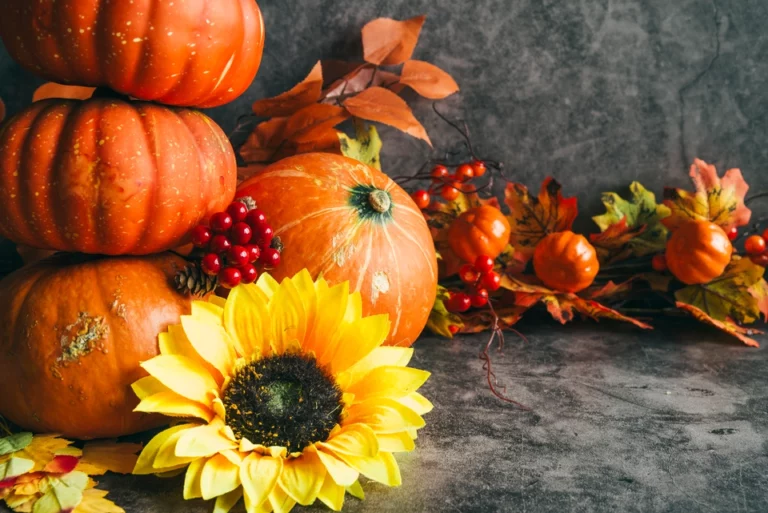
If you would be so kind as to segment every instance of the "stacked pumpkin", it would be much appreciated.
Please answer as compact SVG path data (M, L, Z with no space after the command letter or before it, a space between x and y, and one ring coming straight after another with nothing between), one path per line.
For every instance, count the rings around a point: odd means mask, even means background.
M59 83L98 87L93 98L83 101L51 99L34 103L0 128L0 234L16 243L61 253L13 273L0 284L0 414L25 428L40 432L54 432L75 438L111 437L142 431L164 421L131 411L138 403L129 386L144 374L139 365L159 353L157 335L191 310L191 298L176 291L172 280L187 262L169 250L187 243L192 228L228 206L236 192L236 161L226 134L209 118L191 107L212 107L229 102L247 89L260 65L265 33L261 13L253 0L228 0L119 2L104 0L6 0L0 20L0 36L10 55L31 72Z

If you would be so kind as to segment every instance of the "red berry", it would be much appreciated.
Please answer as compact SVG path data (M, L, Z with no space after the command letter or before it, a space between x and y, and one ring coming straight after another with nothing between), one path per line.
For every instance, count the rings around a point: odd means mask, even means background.
M471 180L474 176L474 172L472 166L469 164L461 164L457 169L456 174L456 178L458 181L465 182Z
M266 267L273 268L278 266L280 262L280 252L273 248L268 248L263 250L261 254L260 260Z
M666 271L668 269L665 255L660 253L655 255L652 259L652 267L655 271L660 272Z
M227 267L222 270L218 275L220 284L227 288L233 288L240 284L242 278L242 274L240 270L234 267Z
M256 229L255 233L256 235L255 239L259 241L263 250L265 245L268 247L274 237L274 231L269 225L264 225Z
M481 273L486 273L493 270L495 264L494 259L489 256L485 255L481 255L476 258L474 265L475 269Z
M240 269L242 276L242 283L249 284L254 282L258 279L259 273L255 266L251 264L246 264L242 266L241 265Z
M439 183L444 181L450 174L449 170L446 166L442 165L436 165L431 171L430 175L433 179L433 182Z
M236 244L245 245L251 241L253 232L251 226L244 222L237 222L232 228L230 232L230 237L233 243Z
M209 228L203 225L198 225L193 228L191 232L191 238L192 242L196 247L201 248L206 247L211 240L212 234Z
M481 284L490 291L495 291L499 289L501 285L501 276L492 271L484 274L481 280Z
M220 212L211 216L210 223L211 229L215 232L220 233L224 233L231 229L233 224L233 220L231 216L225 212Z
M462 292L452 294L445 304L446 308L450 312L466 312L471 306L471 299L469 295Z
M465 283L469 284L473 284L479 279L480 275L477 271L471 264L465 264L460 267L459 273L459 278Z
M239 201L235 201L228 206L227 212L232 218L234 223L240 222L245 220L248 210L246 206L243 202Z
M479 160L474 160L471 164L472 169L475 177L480 177L484 175L487 169L486 165L483 161Z
M411 196L418 208L422 210L426 209L430 205L431 199L429 192L425 190L416 190Z
M767 240L765 241L768 242L768 228L767 228L762 232L762 237Z
M460 193L461 183L457 182L451 182L442 187L441 194L442 197L447 200L450 201L457 199Z
M228 254L228 260L229 264L238 267L242 266L249 263L250 253L246 247L239 245L235 245L230 248Z
M758 255L762 253L766 250L766 241L762 236L758 235L752 235L747 238L745 242L745 249L748 254L754 256Z
M477 308L481 308L488 304L488 300L489 294L487 290L482 288L477 290L475 294L471 298L471 303L473 307Z
M263 211L256 209L248 212L245 221L256 231L259 227L267 225L267 221L266 216Z
M221 269L221 263L220 259L218 255L214 253L207 253L203 258L201 262L201 267L204 272L209 275L215 275L219 273Z
M449 325L448 329L451 334L454 335L460 330L459 326L455 325Z
M211 240L209 247L211 252L219 254L223 254L227 252L231 246L231 243L227 237L223 235L219 234L214 236Z
M750 256L751 261L755 264L764 267L768 267L768 253L762 253L762 254Z
M253 263L259 260L261 254L261 250L259 246L255 244L250 244L246 247L249 253L249 262Z
M736 226L732 226L727 232L727 236L731 241L735 240L738 236L738 229ZM764 233L764 238L765 236L765 231Z

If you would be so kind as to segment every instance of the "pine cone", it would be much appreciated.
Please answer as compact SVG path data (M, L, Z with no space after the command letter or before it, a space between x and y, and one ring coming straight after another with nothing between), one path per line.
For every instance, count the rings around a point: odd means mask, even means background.
M207 275L200 269L198 265L193 264L183 269L176 274L175 279L175 283L178 290L183 293L189 293L195 296L204 296L214 291L218 286L218 277Z

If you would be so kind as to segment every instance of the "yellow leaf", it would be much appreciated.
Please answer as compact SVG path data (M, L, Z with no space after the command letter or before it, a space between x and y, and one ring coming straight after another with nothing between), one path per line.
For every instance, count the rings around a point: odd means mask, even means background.
M112 441L104 441L87 443L84 447L82 456L76 470L81 471L89 475L102 475L108 471L123 474L130 474L133 470L138 458L137 454L142 448L141 444L119 443Z
M75 448L69 448L72 442L52 434L35 435L31 443L26 447L20 451L14 453L14 456L28 459L34 461L35 465L32 471L42 471L47 464L53 459L55 455L66 453L67 455L80 456L80 451Z
M32 513L60 513L73 510L82 500L83 496L83 492L88 484L89 479L87 475L81 472L74 471L59 478L48 477L50 486L46 492L33 506Z
M103 490L94 489L84 490L82 500L78 506L74 509L73 513L125 513L124 509L116 505L111 501L105 498L108 492Z
M0 455L5 455L10 454L25 448L32 442L33 438L32 433L26 432L11 435L0 439Z
M0 464L0 481L20 476L30 471L34 466L34 462L31 460L15 457L11 457L8 461Z
M366 131L363 123L356 120L355 125L355 137L351 138L342 132L338 132L338 136L340 143L340 148L343 155L354 159L381 170L380 152L382 147L382 142L374 125L370 125Z

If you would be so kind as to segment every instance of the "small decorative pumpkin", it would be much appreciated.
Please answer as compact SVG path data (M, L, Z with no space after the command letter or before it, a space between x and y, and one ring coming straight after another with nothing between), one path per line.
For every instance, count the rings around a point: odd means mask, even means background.
M674 231L667 243L666 252L666 260L669 271L679 280L684 283L690 285L706 283L721 275L730 261L733 249L732 244L725 231L719 226L711 222L702 220L685 223Z
M503 252L509 242L511 228L508 220L499 209L488 205L473 208L461 214L458 218L454 220L449 229L448 238L449 245L455 254L467 262L475 262L478 256L487 255L494 259Z
M169 108L149 103L103 98L84 100L47 100L35 103L7 122L0 133L0 236L35 248L96 254L147 254L168 250L184 243L190 229L213 213L224 209L233 198L237 181L237 169L233 150L226 136L210 118L195 110Z
M536 246L533 257L533 263L536 276L547 286L555 290L574 293L589 287L593 282L599 270L599 264L595 248L590 244L584 236L567 231L548 234Z
M10 55L23 66L35 74L58 83L109 88L135 98L179 106L214 107L230 102L242 94L252 82L260 65L265 37L262 15L255 0L205 0L172 2L165 0L120 1L100 0L5 0L0 18L0 36Z
M164 424L164 419L132 412L139 402L129 385L146 375L139 364L159 354L158 334L190 312L191 300L175 291L171 281L177 270L185 266L184 259L169 253L144 257L99 257L69 254L59 254L18 270L0 282L0 388L0 414L23 428L39 432L51 432L78 439L114 437L138 432Z
M383 173L360 162L340 155L314 153L290 157L268 167L242 184L237 193L238 197L251 196L265 213L284 246L280 265L272 273L279 281L307 267L314 278L321 275L332 284L349 280L353 291L361 291L364 316L387 313L391 321L391 330L386 344L410 347L425 326L435 300L437 281L437 262L433 242L424 217L407 193Z

